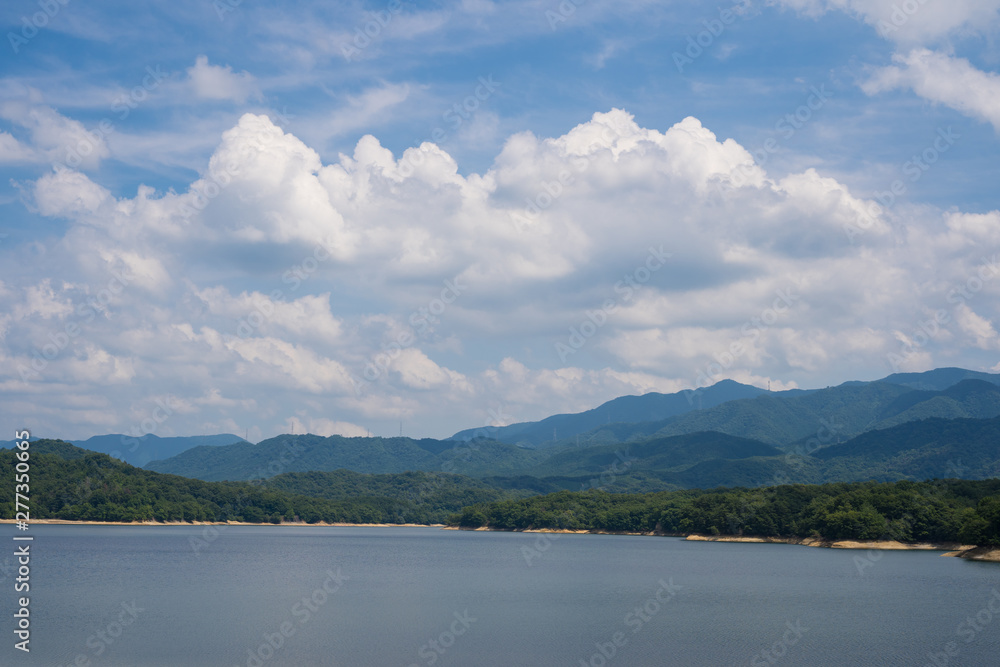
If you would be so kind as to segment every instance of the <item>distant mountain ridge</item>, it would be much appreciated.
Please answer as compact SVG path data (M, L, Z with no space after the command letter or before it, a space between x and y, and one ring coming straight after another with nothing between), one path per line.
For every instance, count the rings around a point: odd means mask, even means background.
M943 368L921 373L893 374L881 380L869 382L853 381L825 389L772 392L727 380L698 391L620 397L584 413L556 415L537 422L527 422L501 427L459 431L452 439L461 440L479 436L535 447L570 446L580 441L592 444L607 444L651 436L717 431L783 446L814 436L827 423L841 440L866 431L931 417L956 418L988 418L1000 415L1000 375L955 368Z
M686 413L695 410L713 407L732 400L755 397L768 392L762 389L730 380L724 380L707 388L667 394L653 392L638 396L623 396L607 402L593 409L580 413L555 415L537 422L527 422L498 427L485 427L477 429L466 429L455 434L449 439L463 441L479 437L484 437L526 446L541 447L554 440L563 439L586 433L610 423L631 423L652 421Z
M768 486L778 484L878 480L949 478L978 479L1000 475L1000 416L992 419L925 419L867 432L839 444L831 444L814 451L786 451L762 442L717 432L659 436L621 444L537 450L484 440L465 443L450 441L424 441L424 448L405 438L327 438L311 435L280 436L253 446L246 443L192 449L172 459L151 463L147 469L211 481L247 481L292 473L331 472L343 469L372 474L398 474L401 469L457 473L476 478L498 489L544 492L598 488L619 493L724 486Z
M304 435L281 435L253 445L243 442L221 447L195 447L169 459L149 462L145 469L213 481L245 481L270 477L285 472L333 471L341 468L364 473L401 473L409 471L442 471L476 476L492 474L501 475L528 468L547 457L544 453L494 441L467 443L401 437L387 438L373 437L369 438L334 436Z
M896 384L922 390L944 390L966 379L974 379L989 382L1000 386L1000 374L995 374L978 371L974 371L955 367L944 367L917 373L894 373L880 380L887 383Z
M86 440L64 440L78 447L94 452L104 453L137 467L141 467L154 460L170 458L196 446L221 446L243 441L241 437L231 434L205 435L170 437L159 437L152 433L137 437L121 434L96 435ZM0 448L10 448L14 441L0 441Z
M728 380L698 392L621 397L580 415L557 415L541 421L493 429L495 435L516 440L520 445L488 438L480 431L462 431L470 439L348 438L340 436L280 435L254 445L231 435L133 440L121 435L99 436L78 444L121 455L162 452L199 443L195 447L146 463L145 469L209 481L268 479L282 474L347 470L362 474L457 473L482 480L497 488L517 491L594 488L623 491L641 491L726 485L759 486L785 480L805 483L932 477L980 477L1000 474L1000 375L955 369L939 369L920 374L894 374L881 381L847 383L823 389L769 392ZM558 438L527 447L546 434L551 427ZM615 415L647 421L606 423ZM647 420L665 413L671 414L663 419Z

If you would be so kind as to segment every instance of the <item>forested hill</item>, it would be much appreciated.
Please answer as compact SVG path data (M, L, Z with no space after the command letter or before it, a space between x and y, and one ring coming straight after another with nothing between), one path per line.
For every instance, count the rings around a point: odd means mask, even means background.
M790 537L816 536L831 539L893 539L901 541L958 542L983 545L1000 544L1000 480L791 485L753 489L692 490L646 494L610 494L598 491L558 493L524 498L510 497L532 493L528 488L512 491L493 488L486 482L443 473L368 475L346 471L282 474L265 483L207 482L141 470L102 454L86 452L61 441L40 441L31 444L31 518L110 521L186 521L431 523L447 514L455 525L503 529L554 528L638 532L732 534ZM14 518L13 485L0 486L0 518ZM13 479L16 460L13 450L0 450L0 476Z
M451 439L464 440L483 437L540 448L580 444L611 444L656 435L678 435L711 430L782 446L814 435L822 423L837 424L837 436L843 440L868 431L929 418L988 418L1000 416L1000 375L946 367L922 373L895 374L874 382L850 381L837 386L811 390L768 391L727 380L695 391L620 397L585 412L552 416L540 421L458 431Z
M462 476L443 473L417 473L394 475L367 475L345 471L279 476L265 483L208 482L139 469L100 453L88 452L61 441L41 440L30 443L30 518L124 522L137 521L233 521L278 523L283 521L368 523L436 523L468 504L534 493L530 490L502 490ZM0 517L10 519L15 517L14 484L0 485ZM14 450L0 450L0 478L14 480L16 460Z
M729 380L723 380L713 385L697 390L689 390L668 394L652 392L639 396L623 396L607 402L593 409L579 413L554 415L536 422L526 422L497 427L491 426L461 431L452 436L452 440L464 441L485 437L513 444L521 444L533 447L545 447L558 442L560 438L566 440L610 424L647 422L666 419L696 410L711 408L730 401L755 397L767 392L763 389ZM789 393L804 393L797 390Z
M532 476L534 483L517 482L520 488L579 490L598 486L610 492L641 492L722 486L758 486L792 482L811 483L946 478L980 479L1000 476L1000 417L988 419L925 419L867 432L838 444L830 432L822 439L807 439L783 449L762 442L716 432L651 437L626 443L532 450L488 440L463 442L428 440L328 437L305 435L281 436L255 445L240 443L226 446L195 448L179 456L146 466L159 472L178 474L210 481L228 480L239 481L272 477L278 473L347 470L362 473L399 473L407 471L450 472L490 480L493 487L510 488L510 478Z
M942 480L915 482L791 485L754 489L691 490L645 494L621 494L564 492L518 500L510 500L469 507L451 517L448 523L466 528L486 527L501 530L556 529L717 535L721 534L769 537L817 537L832 540L896 540L902 542L944 542L983 545L1000 545L1000 479L980 481Z
M144 466L150 470L193 477L210 481L261 479L283 472L331 471L342 468L367 473L398 473L415 470L452 472L478 476L507 474L529 468L548 457L546 453L493 441L466 443L428 439L328 436L306 435L279 435L254 445L244 442L218 447L196 447L170 459L152 462Z

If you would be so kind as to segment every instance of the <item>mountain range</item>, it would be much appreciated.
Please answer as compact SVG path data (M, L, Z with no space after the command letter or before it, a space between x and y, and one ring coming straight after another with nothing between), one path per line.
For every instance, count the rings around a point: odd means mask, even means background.
M233 435L163 438L150 435L135 441L119 435L99 436L75 444L114 455L130 463L143 463L147 470L210 481L247 481L318 472L350 471L363 474L454 473L490 487L526 493L595 488L617 491L645 491L722 486L755 486L794 482L917 479L940 477L982 478L1000 475L1000 375L944 367L924 373L900 373L872 382L850 382L822 389L772 392L727 380L698 391L620 397L584 413L557 415L538 421L495 428L461 431L447 440L299 435L280 435L253 445Z
M726 379L705 389L667 394L652 393L618 398L579 414L557 415L538 421L457 432L451 439L458 440L487 437L512 444L535 447L623 442L655 434L672 435L714 430L782 446L814 436L826 423L843 439L866 431L931 417L960 418L984 418L1000 415L1000 375L957 368L943 368L921 373L894 374L873 382L854 381L823 389L770 392Z
M86 440L69 440L65 441L87 450L106 454L137 467L142 467L151 461L170 458L196 446L221 446L243 441L239 436L229 434L171 437L160 437L153 434L145 434L137 437L121 434L96 435ZM8 448L13 447L14 441L0 441L0 447Z

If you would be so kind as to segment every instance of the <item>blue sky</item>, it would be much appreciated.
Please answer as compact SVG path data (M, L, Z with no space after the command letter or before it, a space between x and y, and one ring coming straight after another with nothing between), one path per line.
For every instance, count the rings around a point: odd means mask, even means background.
M444 437L464 428L538 419L554 413L587 409L619 395L693 388L727 378L772 388L815 387L949 365L999 372L1000 198L997 157L1000 126L1000 1L786 0L716 3L510 1L332 3L244 1L86 4L44 0L3 4L0 91L0 404L9 424L45 436L77 438L108 432L167 435L249 431L251 441L286 432L396 435Z

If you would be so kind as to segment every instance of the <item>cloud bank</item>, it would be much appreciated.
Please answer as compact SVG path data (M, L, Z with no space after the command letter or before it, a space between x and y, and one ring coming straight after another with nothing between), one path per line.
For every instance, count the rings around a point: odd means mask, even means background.
M12 411L41 416L40 434L70 437L129 430L148 419L160 400L176 407L157 434L232 432L260 438L295 428L331 433L397 432L400 420L409 434L439 436L488 423L519 421L588 408L620 394L682 390L729 378L777 389L802 385L819 375L851 379L939 365L982 366L997 347L1000 212L941 211L867 199L815 169L772 178L745 148L688 116L664 131L639 126L626 110L613 109L551 138L521 132L509 137L488 171L463 176L451 155L429 142L395 155L368 134L335 162L324 164L316 151L263 116L247 113L224 135L201 176L180 193L141 186L134 197L119 198L83 172L60 168L29 184L30 205L64 227L57 239L20 251L21 274L0 288L0 389Z

